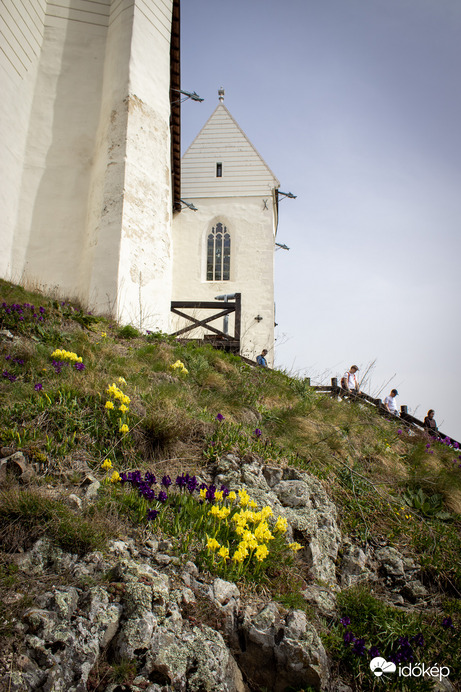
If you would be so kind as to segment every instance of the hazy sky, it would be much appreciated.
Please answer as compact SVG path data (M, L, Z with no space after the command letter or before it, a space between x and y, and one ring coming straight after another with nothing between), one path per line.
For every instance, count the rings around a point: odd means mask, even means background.
M200 104L187 101L182 108L183 151L189 145L218 103L217 89L224 86L226 106L280 181L282 190L294 192L298 199L281 201L278 240L291 248L276 252L276 364L291 372L327 383L354 362L364 371L371 362L377 361L365 390L376 396L384 385L383 398L393 386L399 389L398 405L404 404L421 419L433 407L439 428L461 441L460 293L461 153L461 0L284 0L184 0L181 5L182 45L182 89L195 91L206 100Z

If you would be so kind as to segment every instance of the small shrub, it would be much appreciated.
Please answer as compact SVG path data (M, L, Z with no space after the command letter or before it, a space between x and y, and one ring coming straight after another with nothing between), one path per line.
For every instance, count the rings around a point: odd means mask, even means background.
M0 545L5 552L15 552L20 549L29 549L36 540L43 536L47 536L54 541L64 550L75 552L81 554L102 548L105 544L107 527L100 521L89 521L84 517L74 512L60 501L49 498L36 491L18 490L13 489L0 492Z
M134 327L130 325L125 326L118 329L117 334L120 338L127 339L132 339L137 338L141 336L140 332Z

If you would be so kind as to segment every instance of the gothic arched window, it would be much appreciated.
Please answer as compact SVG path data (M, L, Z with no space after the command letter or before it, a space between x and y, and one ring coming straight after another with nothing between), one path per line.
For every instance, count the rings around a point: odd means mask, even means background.
M206 277L207 281L217 281L230 280L230 253L231 239L226 227L220 222L210 230L207 240L207 260Z

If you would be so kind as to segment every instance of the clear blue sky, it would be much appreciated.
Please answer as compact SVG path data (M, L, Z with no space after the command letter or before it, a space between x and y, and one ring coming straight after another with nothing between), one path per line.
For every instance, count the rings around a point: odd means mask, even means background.
M183 151L189 145L218 103L217 90L221 85L226 89L225 104L280 181L282 190L294 192L298 199L281 202L278 240L291 248L276 252L277 365L291 372L327 382L355 362L363 372L370 363L377 361L364 388L375 396L397 386L400 394L397 401L422 419L429 408L434 408L441 430L461 440L460 294L461 156L461 0L241 0L186 0L181 4L182 42L182 88L199 93L206 100L200 104L187 101L182 108Z

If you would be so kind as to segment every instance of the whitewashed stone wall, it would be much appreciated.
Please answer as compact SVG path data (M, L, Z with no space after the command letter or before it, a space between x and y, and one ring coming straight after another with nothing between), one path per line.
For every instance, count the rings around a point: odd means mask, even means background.
M4 162L8 184L1 198L1 213L8 220L3 230L0 276L55 293L60 296L81 299L89 309L114 315L121 321L152 329L167 329L171 286L171 209L169 107L171 0L56 0L31 3L41 10L33 24L42 23L28 70L19 71L14 51L8 59L2 54L8 98L2 100L1 148L7 152ZM24 31L17 31L19 44L25 44Z
M2 95L0 101L0 213L2 221L0 225L0 276L10 278L12 274L11 257L14 245L14 231L18 211L26 145L29 128L29 122L40 55L44 25L46 0L37 0L30 8L30 12L21 11L15 0L1 0L0 5L0 26L2 31L0 57L0 86Z

